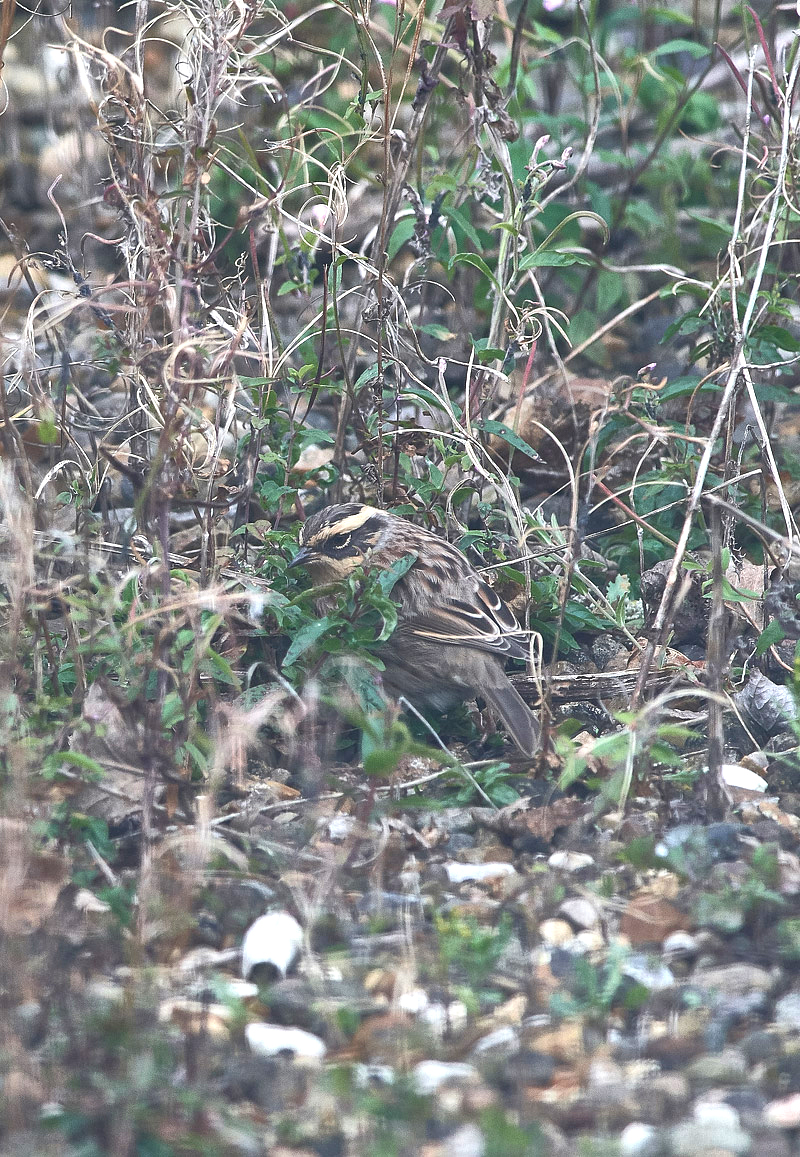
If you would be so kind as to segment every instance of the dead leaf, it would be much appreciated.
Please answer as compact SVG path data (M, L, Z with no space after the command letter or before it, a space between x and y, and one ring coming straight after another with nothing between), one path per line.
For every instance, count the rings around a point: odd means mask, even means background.
M667 900L646 892L640 892L632 897L620 920L620 932L627 937L634 947L661 943L672 932L685 929L689 926L690 922L687 916Z
M547 842L551 841L556 831L591 813L591 807L585 803L572 797L562 797L543 807L529 807L529 801L518 801L499 810L493 818L485 821L485 825L505 835L514 836L528 834Z

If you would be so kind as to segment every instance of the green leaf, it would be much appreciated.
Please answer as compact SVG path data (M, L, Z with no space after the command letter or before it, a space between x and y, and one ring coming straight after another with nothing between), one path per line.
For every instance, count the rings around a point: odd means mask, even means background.
M40 420L36 433L39 443L43 445L52 445L59 441L59 431L54 419L47 417Z
M404 751L392 748L388 749L382 748L373 750L366 755L363 762L364 772L368 775L387 776L395 770Z
M483 275L489 279L494 287L499 291L499 286L495 277L484 260L476 254L465 252L455 254L448 264L448 272L452 272L453 268L457 265L464 264L470 265L479 270Z
M538 459L539 455L528 443L501 421L492 419L486 419L475 423L475 427L500 437L510 445L533 459Z
M686 216L690 219L706 227L710 230L719 232L725 240L729 240L732 235L732 228L731 224L724 220L710 217L695 211L690 211L686 210Z
M389 599L383 600L373 600L374 607L382 616L383 624L375 642L385 642L394 632L397 626L398 618L398 610L396 604Z
M782 641L785 637L785 633L778 619L771 621L767 627L759 636L757 641L756 652L759 656L763 654L772 646Z
M418 331L436 339L440 341L451 341L456 335L444 325L437 323L429 323L418 327Z
M687 53L694 59L699 59L710 54L709 48L695 41L679 38L668 41L655 49L649 54L653 61L664 55L680 53Z
M759 340L771 343L780 349L795 352L800 352L800 340L784 328L776 325L762 325L755 330L752 335L752 340Z
M519 265L520 272L535 267L565 267L577 264L584 265L590 265L591 261L585 257L574 253L554 250L538 250L522 259Z
M238 688L239 682L228 661L214 650L209 649L204 656L204 663L208 664L214 677L221 682L229 686Z
M185 718L185 714L183 702L177 692L171 692L166 695L162 704L161 716L162 720L162 725L166 728L173 727Z
M413 217L407 217L399 220L393 231L388 245L387 256L388 260L392 261L404 244L408 242L414 234L415 228L415 222Z
M378 364L373 364L363 371L359 376L354 384L354 388L358 389L375 380L378 376Z
M401 395L403 399L408 398L416 399L421 401L431 408L441 412L447 412L447 407L439 396L426 387L418 384L413 384L405 387ZM455 415L460 417L460 409L454 406Z
M659 402L664 402L679 397L691 395L697 389L700 378L694 375L680 377L669 383L659 392L658 397ZM710 381L705 383L700 389L702 393L714 391L718 392L723 388L719 385Z
M479 235L467 217L455 208L448 206L443 210L447 218L457 223L466 236L477 249L482 249L484 245Z
M624 278L619 274L601 270L597 277L596 301L598 311L603 314L609 313L625 294L625 285Z
M383 594L388 597L399 579L405 575L417 560L418 556L416 553L411 553L398 560L385 570L381 572L378 578L378 583Z
M608 600L612 604L618 600L626 598L630 595L630 577L626 574L620 572L614 580L609 585L606 592L606 596Z
M288 650L284 660L284 666L290 666L295 663L300 656L317 642L317 641L331 626L330 616L325 615L321 618L308 623L296 634Z
M62 767L66 764L87 772L94 779L102 779L105 773L102 765L92 758L79 752L71 751L64 751L47 756L42 765L42 773L44 778L48 779L56 777L61 771Z
M503 362L505 358L505 351L497 347L490 347L486 338L471 340L476 353L480 365L487 365L494 361L498 361Z

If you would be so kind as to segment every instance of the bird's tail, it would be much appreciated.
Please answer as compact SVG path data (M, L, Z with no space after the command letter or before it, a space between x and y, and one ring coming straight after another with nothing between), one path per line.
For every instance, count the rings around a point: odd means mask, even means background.
M540 728L537 720L528 706L504 673L499 672L499 680L489 680L478 689L500 718L513 741L525 755L532 756L539 746Z

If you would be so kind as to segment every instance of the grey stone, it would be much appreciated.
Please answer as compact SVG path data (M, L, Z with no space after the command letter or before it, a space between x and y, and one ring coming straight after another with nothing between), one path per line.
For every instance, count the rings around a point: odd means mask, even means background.
M670 1139L674 1157L697 1157L705 1151L723 1152L737 1155L749 1153L750 1145L750 1137L740 1126L688 1121L673 1127L670 1131Z
M790 992L778 1000L775 1005L774 1017L776 1024L795 1030L800 1029L800 992Z
M720 967L697 969L691 975L690 982L692 986L709 993L721 993L728 997L745 994L752 990L767 992L771 991L776 983L772 974L765 969L746 963L734 963Z
M559 906L558 913L571 923L575 927L581 929L588 929L596 927L599 923L600 915L596 906L588 899L578 897L566 900Z
M619 1141L619 1147L620 1157L664 1157L668 1150L668 1141L664 1134L651 1125L640 1122L632 1122L622 1131Z
M747 1060L740 1049L728 1048L719 1053L704 1055L696 1058L687 1066L686 1074L693 1083L722 1085L740 1082L746 1078L748 1071Z

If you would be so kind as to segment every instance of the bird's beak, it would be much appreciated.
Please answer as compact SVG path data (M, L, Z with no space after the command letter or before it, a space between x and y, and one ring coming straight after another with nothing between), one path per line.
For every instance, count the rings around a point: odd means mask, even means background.
M291 569L296 567L305 565L312 557L314 553L309 547L301 547L290 563L288 569Z

